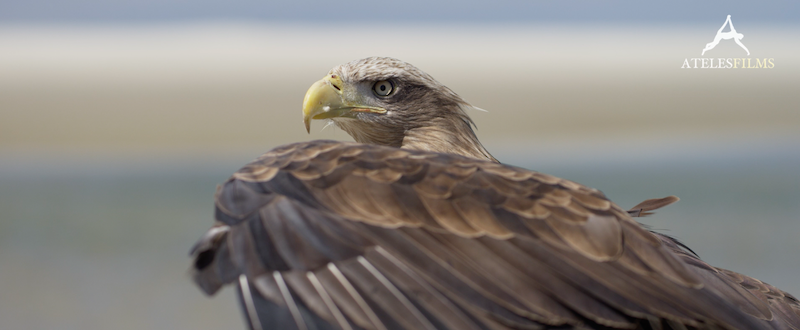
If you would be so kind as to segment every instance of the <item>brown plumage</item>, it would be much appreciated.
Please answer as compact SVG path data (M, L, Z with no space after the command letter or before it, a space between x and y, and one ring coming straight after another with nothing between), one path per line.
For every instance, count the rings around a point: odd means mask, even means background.
M304 107L305 120L331 118L359 142L311 141L278 147L238 171L216 191L216 225L194 246L194 280L210 295L226 283L235 283L249 326L254 329L689 329L800 329L800 303L790 295L758 280L708 265L671 238L648 231L631 218L677 201L676 197L645 201L627 212L606 198L600 191L548 175L498 163L478 142L464 109L470 105L415 67L394 59L370 58L338 66L308 92ZM389 80L392 90L383 97L372 87Z

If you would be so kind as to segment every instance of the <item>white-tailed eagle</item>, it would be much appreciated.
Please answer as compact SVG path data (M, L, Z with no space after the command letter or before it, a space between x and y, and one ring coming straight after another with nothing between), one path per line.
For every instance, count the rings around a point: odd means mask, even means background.
M320 141L302 142L277 147L241 169L216 190L215 224L193 249L193 279L209 295L227 283L235 284L247 322L252 329L430 329L800 329L800 304L794 297L768 284L740 274L710 266L677 241L644 228L632 218L677 199L649 200L628 212L607 199L600 191L560 178L499 163L480 145L466 111L471 106L448 88L414 66L395 59L372 57L337 66L307 91L302 110L307 130L312 119L330 119L357 142Z

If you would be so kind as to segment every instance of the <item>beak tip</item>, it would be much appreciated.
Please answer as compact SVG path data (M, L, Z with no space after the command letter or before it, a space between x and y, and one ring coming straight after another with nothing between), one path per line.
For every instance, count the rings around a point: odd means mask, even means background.
M339 116L347 109L344 105L343 97L340 88L335 86L342 86L341 78L330 76L326 76L312 85L305 94L303 102L303 119L306 130L310 135L310 122L314 119L324 119Z

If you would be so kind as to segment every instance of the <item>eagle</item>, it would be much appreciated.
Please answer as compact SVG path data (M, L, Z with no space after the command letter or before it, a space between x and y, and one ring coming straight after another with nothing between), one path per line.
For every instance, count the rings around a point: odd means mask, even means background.
M674 196L649 200L626 211L596 190L568 180L498 162L479 142L467 111L474 106L421 70L399 59L371 57L339 65L310 87L303 101L303 120L307 131L312 120L329 120L352 137L356 142L320 140L278 146L240 169L216 189L214 224L192 249L192 277L201 290L211 296L226 284L234 284L247 325L252 329L342 330L359 329L455 329L800 329L800 302L790 294L757 279L709 265L676 239L651 231L634 219L677 200Z

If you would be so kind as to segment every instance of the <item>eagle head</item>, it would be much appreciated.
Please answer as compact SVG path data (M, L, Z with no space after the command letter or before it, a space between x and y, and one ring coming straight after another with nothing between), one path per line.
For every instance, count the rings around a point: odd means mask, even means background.
M495 160L478 141L473 129L474 124L464 109L474 108L450 89L437 81L433 77L412 65L397 59L385 57L370 57L336 66L321 79L311 86L305 96L303 104L303 118L306 129L310 131L310 120L315 119L329 119L358 142L429 151L455 153L477 158Z

